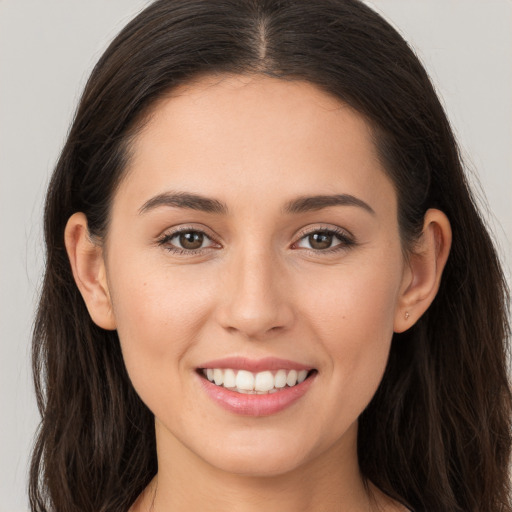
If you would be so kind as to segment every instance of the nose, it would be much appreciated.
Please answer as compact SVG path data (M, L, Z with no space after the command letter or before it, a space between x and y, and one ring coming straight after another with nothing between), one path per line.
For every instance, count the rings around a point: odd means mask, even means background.
M266 339L273 334L280 333L290 328L295 318L290 284L286 277L286 273L276 257L272 255L270 251L261 250L257 251L246 250L241 254L233 254L231 263L226 266L222 279L223 283L218 312L218 320L222 327L231 333L235 333L251 340L257 340Z

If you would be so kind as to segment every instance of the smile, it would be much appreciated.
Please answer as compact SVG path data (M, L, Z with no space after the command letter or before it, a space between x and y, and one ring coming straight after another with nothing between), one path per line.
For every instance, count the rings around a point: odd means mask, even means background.
M267 358L256 360L237 357L230 357L207 362L195 369L202 389L211 400L222 408L237 415L258 417L272 415L285 410L307 395L318 375L318 371L311 366L292 361L275 358Z
M208 380L216 385L238 393L249 394L272 394L297 385L303 382L307 378L309 371L304 369L300 370L292 369L288 370L282 369L275 371L268 370L255 373L245 370L239 370L227 368L208 368L201 371Z

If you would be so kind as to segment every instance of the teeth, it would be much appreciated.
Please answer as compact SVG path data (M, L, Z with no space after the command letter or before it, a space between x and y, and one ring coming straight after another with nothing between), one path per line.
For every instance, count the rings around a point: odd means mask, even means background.
M265 371L256 374L254 382L254 389L258 391L268 391L274 388L274 377L270 371Z
M224 372L223 385L228 388L232 388L236 387L236 376L234 371L230 369L226 369Z
M278 370L275 376L275 388L283 388L286 386L287 380L287 374L286 370Z
M288 386L292 386L296 384L298 375L296 370L290 370L287 376L286 382Z
M254 390L254 383L255 379L253 373L243 370L239 370L236 379L236 387L240 390ZM223 370L218 370L221 371Z
M224 373L222 370L218 369L214 369L213 374L213 379L216 385L220 385L219 386L223 384L224 374Z
M297 381L299 383L303 382L306 379L307 375L308 372L306 370L302 370L298 372Z
M274 393L287 386L291 387L301 383L307 378L308 370L288 370L281 369L276 372L265 371L254 373L245 370L221 369L217 368L213 369L210 368L201 370L209 381L231 390L246 394L261 394Z

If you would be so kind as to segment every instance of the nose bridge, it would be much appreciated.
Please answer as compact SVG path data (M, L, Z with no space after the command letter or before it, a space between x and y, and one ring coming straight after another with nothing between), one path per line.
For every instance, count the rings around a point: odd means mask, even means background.
M283 269L279 259L269 246L253 243L233 252L226 270L225 283L225 299L222 304L221 322L226 329L237 332L249 338L260 338L266 335L271 331L281 330L289 326L293 319L293 314L290 302L286 292Z

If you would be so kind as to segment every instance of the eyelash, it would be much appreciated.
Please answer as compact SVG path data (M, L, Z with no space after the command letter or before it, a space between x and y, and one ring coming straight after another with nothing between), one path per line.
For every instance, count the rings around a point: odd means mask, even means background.
M220 245L214 238L201 229L188 227L184 226L175 230L170 233L164 234L161 238L157 240L158 245L163 247L169 252L179 255L197 255L201 254L211 247L205 247L194 250L187 249L174 246L170 243L172 239L181 234L188 233L197 233L202 235L209 240L214 244Z
M304 239L314 234L323 234L333 236L338 239L340 243L323 250L322 249L302 248L305 250L316 255L321 254L331 254L342 250L346 250L356 245L356 242L351 234L341 228L323 227L307 231L301 233L298 240L292 246L293 249ZM164 234L161 238L157 240L157 244L164 247L168 251L174 254L181 255L199 255L212 247L205 247L193 250L177 247L170 243L172 239L181 234L186 233L197 233L202 235L213 243L220 245L216 240L201 229L187 227L183 227L175 230L170 233Z
M337 227L320 227L322 228L317 228L307 231L302 232L299 237L298 241L293 244L294 247L303 240L314 234L323 234L333 236L338 239L340 243L326 249L320 250L322 249L302 248L305 250L315 255L322 254L330 254L349 249L357 244L353 236L345 230Z

